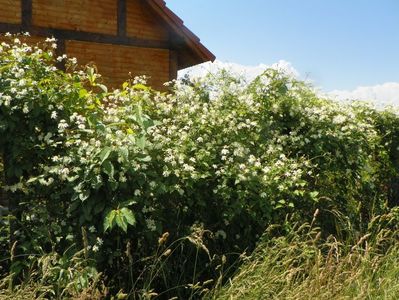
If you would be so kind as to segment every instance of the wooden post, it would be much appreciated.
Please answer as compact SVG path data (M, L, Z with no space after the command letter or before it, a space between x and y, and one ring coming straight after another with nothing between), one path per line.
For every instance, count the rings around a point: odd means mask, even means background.
M65 40L60 38L55 37L57 38L57 48L55 52L56 56L61 56L65 54L66 54L66 49ZM59 62L56 63L56 65L59 70L66 71L66 67L64 59L63 61Z
M176 51L174 50L170 50L169 53L169 80L172 80L177 78L178 66L178 55Z
M32 25L32 0L21 0L21 9L22 25L22 31L29 32Z
M118 1L117 6L117 35L120 37L126 37L126 27L127 21L126 4L126 0L116 0Z

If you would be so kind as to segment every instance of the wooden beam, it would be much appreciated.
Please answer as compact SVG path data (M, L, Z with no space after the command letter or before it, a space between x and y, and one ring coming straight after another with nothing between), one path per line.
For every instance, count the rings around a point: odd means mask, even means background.
M22 27L22 31L26 31L25 32L29 31L30 28L32 24L32 0L21 0L21 7Z
M58 39L67 40L72 40L111 44L122 45L137 47L148 48L169 49L170 47L169 42L165 41L160 41L143 39L135 38L124 36L115 36L106 34L94 33L89 32L68 30L56 29L34 26L30 26L29 30L30 36L36 36L49 37L53 36ZM23 32L27 32L26 31L23 26L15 24L0 23L0 33L4 33L9 32L15 34Z
M177 78L178 66L178 55L176 51L174 50L170 50L169 53L169 80L172 80Z
M117 7L117 28L118 36L122 37L126 37L127 16L126 1L126 0L118 0Z
M65 40L62 39L58 39L57 42L57 48L55 52L55 53L57 57L66 54L66 49ZM57 68L64 71L66 70L65 61L60 61L62 62L57 62L56 67L57 65Z

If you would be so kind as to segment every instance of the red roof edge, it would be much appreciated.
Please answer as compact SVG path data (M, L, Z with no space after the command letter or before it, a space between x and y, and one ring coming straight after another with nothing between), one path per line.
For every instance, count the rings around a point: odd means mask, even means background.
M183 38L188 47L193 53L196 56L189 62L182 62L178 68L181 69L186 67L204 62L211 61L215 61L215 55L211 52L201 43L199 38L191 31L185 26L183 20L178 17L175 13L166 6L166 2L163 0L146 0L151 7L172 29Z

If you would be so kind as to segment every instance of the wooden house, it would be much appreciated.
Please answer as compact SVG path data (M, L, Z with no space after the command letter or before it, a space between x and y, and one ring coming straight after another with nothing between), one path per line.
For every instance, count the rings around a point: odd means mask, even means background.
M176 78L178 70L204 62L215 60L214 56L189 29L184 26L183 21L168 8L164 0L0 0L0 33L8 32L12 33L29 32L33 38L54 36L57 40L58 46L58 54L66 53L69 57L76 57L81 65L94 62L107 83L113 86L117 86L129 78L129 72L132 76L141 75L146 75L150 77L149 83L155 88L162 89L163 83Z

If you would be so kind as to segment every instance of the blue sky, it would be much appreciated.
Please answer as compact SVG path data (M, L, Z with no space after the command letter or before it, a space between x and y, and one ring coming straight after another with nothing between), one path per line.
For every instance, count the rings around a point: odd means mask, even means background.
M271 64L281 60L289 61L302 76L312 79L316 85L327 91L334 90L352 90L360 86L372 86L389 82L399 82L399 0L226 0L166 0L167 4L201 40L221 61L246 65Z

